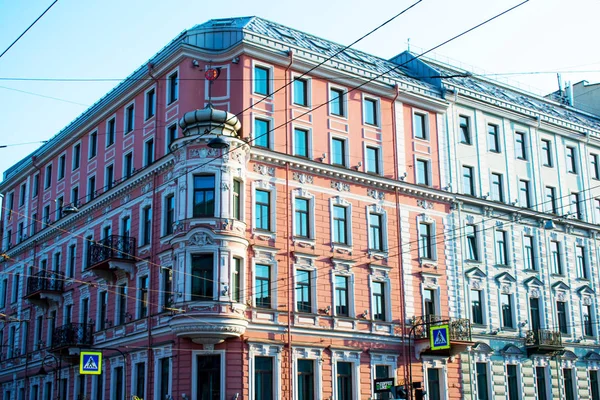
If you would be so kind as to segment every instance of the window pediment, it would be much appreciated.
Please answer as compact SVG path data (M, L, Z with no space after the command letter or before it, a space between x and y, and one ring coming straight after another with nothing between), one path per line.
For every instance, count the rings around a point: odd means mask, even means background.
M556 292L563 291L561 292L566 292L570 290L570 287L563 282L561 281L558 282L552 285L553 290Z
M525 280L524 283L525 286L530 289L538 289L543 287L544 285L539 279L535 277L531 277L531 278Z
M481 269L477 267L473 267L465 272L465 275L470 279L475 279L480 280L486 278L487 276Z
M587 285L585 285L580 288L576 291L583 297L586 296L592 296L596 293Z

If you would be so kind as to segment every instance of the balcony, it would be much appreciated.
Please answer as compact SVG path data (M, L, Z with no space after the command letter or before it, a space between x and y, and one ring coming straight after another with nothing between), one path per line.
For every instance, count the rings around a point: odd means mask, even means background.
M69 348L91 346L93 343L93 324L83 323L70 323L54 329L52 340L51 348L52 352L67 353Z
M414 333L415 353L418 357L421 354L444 356L453 356L466 351L467 347L474 345L471 335L471 323L469 319L452 318L434 315L427 315L413 318L412 324L414 328ZM430 348L430 339L429 335L431 327L442 325L449 325L450 349L432 351Z
M230 338L237 338L244 334L248 323L245 314L246 306L242 304L225 302L197 302L189 305L180 313L173 315L169 323L172 330L177 336L191 339L193 342L201 344L215 344L220 343Z
M528 355L535 354L547 354L553 352L562 350L564 347L562 344L562 337L561 333L557 331L543 330L533 330L527 331L525 342L525 346Z
M41 271L36 274L28 278L25 299L35 305L45 308L49 305L49 302L54 302L58 303L62 298L62 294L64 286L64 276L58 272L46 271Z
M87 270L91 271L99 277L110 281L117 270L123 271L131 277L134 272L134 267L136 252L136 239L133 237L125 236L111 235L106 238L91 244L89 249L87 263Z

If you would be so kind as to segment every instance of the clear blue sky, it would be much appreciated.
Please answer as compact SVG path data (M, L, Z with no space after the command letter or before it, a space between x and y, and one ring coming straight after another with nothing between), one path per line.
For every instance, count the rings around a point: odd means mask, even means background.
M342 44L352 42L413 2L405 0L378 1L336 0L275 1L271 0L191 1L106 0L102 1L60 0L0 61L0 77L53 78L125 78L183 30L212 18L257 15ZM600 70L600 54L597 50L599 0L530 0L527 4L487 25L439 49L437 53L492 73L568 70ZM34 82L0 81L0 145L39 141L50 138L88 107L5 89L10 88L58 98L90 106L119 82ZM354 47L386 59L404 50L409 37L412 50L427 49L519 2L519 0L423 0L418 6ZM20 1L0 0L0 53L50 4L53 0L34 0ZM0 173L34 150L37 144L0 148ZM541 75L518 75L511 78L538 88L540 93L550 93L558 88L555 74ZM586 79L592 82L600 81L600 73L563 73L563 79L575 82Z

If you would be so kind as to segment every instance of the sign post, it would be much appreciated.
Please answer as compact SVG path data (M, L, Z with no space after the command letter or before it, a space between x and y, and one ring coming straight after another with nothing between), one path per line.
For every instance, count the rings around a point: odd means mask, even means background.
M450 348L449 331L449 327L446 323L445 325L441 325L431 326L429 333L431 350L441 350Z
M102 352L98 352L80 351L80 367L79 372L83 375L100 375L102 367Z

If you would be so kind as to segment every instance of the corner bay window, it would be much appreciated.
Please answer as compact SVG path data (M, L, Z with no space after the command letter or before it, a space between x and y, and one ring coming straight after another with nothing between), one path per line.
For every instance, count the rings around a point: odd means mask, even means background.
M192 278L191 291L192 289L191 298L194 301L208 301L213 300L214 265L213 260L213 254L198 254L192 256L192 265L191 270Z
M210 176L194 176L194 198L193 215L195 218L206 217L214 217L215 199L215 179L214 174Z

